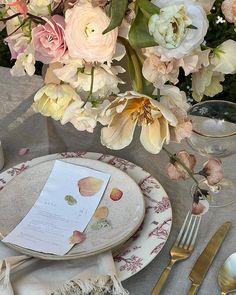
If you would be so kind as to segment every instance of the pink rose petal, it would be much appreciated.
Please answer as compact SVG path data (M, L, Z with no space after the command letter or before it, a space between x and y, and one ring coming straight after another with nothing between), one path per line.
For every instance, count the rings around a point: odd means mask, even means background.
M18 154L21 156L27 155L26 154L29 152L29 148L22 148L20 149Z

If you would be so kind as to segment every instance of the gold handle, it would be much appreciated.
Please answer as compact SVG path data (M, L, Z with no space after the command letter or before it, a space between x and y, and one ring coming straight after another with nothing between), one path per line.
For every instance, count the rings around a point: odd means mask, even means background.
M220 294L221 295L227 295L227 293L222 291Z
M192 284L191 288L190 289L187 294L188 295L193 295L197 294L199 286L200 285Z
M175 260L171 260L168 265L164 270L161 275L161 277L160 277L152 291L151 295L159 295L161 290L165 283L173 266L176 261Z

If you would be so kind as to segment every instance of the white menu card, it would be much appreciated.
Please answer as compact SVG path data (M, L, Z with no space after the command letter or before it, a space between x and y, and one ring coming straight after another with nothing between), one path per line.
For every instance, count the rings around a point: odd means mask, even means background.
M7 243L11 243L22 247L40 252L60 255L64 255L72 248L74 244L81 241L81 236L88 224L100 202L110 178L108 174L85 167L72 164L57 160L47 181L35 204L24 218L2 241Z

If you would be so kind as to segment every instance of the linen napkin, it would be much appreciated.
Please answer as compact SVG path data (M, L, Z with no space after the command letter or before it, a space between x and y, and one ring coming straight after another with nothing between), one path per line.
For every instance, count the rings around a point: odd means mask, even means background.
M121 283L117 276L114 262L111 251L108 251L98 255L71 261L45 261L36 259L25 255L17 256L11 256L0 260L0 294L3 295L50 295L92 295L90 294L101 295L109 293L115 295L127 295L130 293L123 288Z

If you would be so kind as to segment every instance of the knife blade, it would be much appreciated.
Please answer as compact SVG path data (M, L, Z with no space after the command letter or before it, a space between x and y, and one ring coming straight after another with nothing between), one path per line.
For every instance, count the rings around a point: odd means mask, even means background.
M198 289L200 286L213 261L221 246L230 228L231 224L231 222L226 222L219 228L210 240L205 248L196 261L189 276L189 278L192 282L192 286L187 294L192 295L197 294Z

